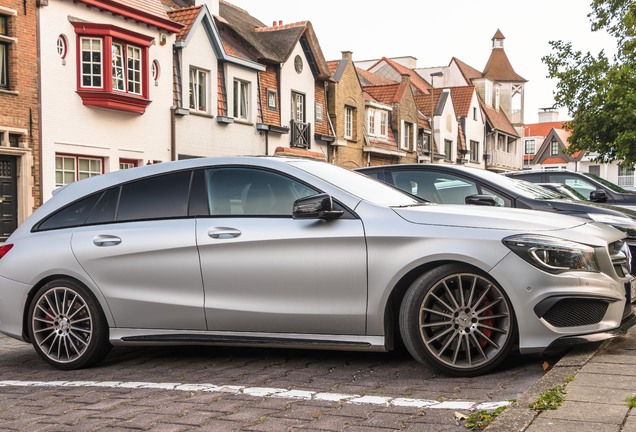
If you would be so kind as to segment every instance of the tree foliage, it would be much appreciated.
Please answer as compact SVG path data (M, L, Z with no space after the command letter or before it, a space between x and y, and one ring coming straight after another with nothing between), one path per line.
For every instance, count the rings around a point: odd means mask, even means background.
M558 41L551 41L552 53L542 58L548 67L548 77L557 79L557 89L555 95L555 105L567 108L573 119L566 126L571 132L569 151L574 152L578 150L598 153L598 159L604 161L618 160L629 166L636 164L636 2L632 0L593 0L591 6L592 11L588 16L593 31L606 30L617 42L616 54L609 58L603 50L596 55L575 50L570 42Z

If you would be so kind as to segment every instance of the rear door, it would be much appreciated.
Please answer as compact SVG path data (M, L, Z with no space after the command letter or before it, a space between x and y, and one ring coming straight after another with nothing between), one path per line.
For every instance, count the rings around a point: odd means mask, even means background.
M291 217L293 202L299 198L316 194L318 190L282 173L246 167L228 167L207 170L206 177L210 216L197 218L197 234L205 292L205 312L209 330L276 333L365 334L367 290L366 246L362 222L351 215L335 220L295 220Z
M100 197L84 226L75 230L72 239L72 249L77 259L102 292L108 302L117 327L126 328L189 329L202 331L206 328L203 307L203 288L195 236L195 219L187 217L191 173L187 171L148 178L108 190Z

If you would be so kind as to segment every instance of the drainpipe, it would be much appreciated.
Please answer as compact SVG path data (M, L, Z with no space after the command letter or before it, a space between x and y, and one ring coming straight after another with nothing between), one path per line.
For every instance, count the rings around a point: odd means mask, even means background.
M176 107L171 105L170 112L170 122L171 128L170 133L171 135L170 140L171 160L173 161L177 160L176 136Z

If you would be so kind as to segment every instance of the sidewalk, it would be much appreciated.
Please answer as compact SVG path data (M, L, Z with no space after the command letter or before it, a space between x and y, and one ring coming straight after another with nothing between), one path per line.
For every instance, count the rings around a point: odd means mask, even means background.
M600 343L575 349L562 358L542 379L529 389L512 405L508 408L487 428L487 432L546 432L550 431L605 432L636 432L636 408L629 408L626 398L636 399L636 325L625 335ZM535 402L540 394L559 385L564 386L565 394L563 403L555 410L547 410L539 413L529 408L529 404Z

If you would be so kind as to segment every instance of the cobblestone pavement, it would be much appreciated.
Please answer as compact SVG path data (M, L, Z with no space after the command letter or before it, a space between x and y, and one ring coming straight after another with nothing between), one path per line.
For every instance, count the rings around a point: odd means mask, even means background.
M30 345L0 335L0 431L133 431L142 430L165 431L282 431L293 430L324 431L467 431L455 418L455 412L470 413L467 409L453 408L456 401L478 403L507 401L515 398L541 377L543 359L538 357L513 357L496 373L476 378L450 378L439 375L409 358L395 354L209 347L115 348L104 362L92 368L76 371L58 371L45 364ZM172 383L264 389L270 388L295 390L297 394L305 392L365 396L375 403L353 403L349 400L307 399L288 397L274 397L238 391L198 391L195 385L191 391L175 390L173 384L160 388L142 388L144 383ZM446 402L451 409L383 404L382 397ZM38 386L25 384L39 381Z

